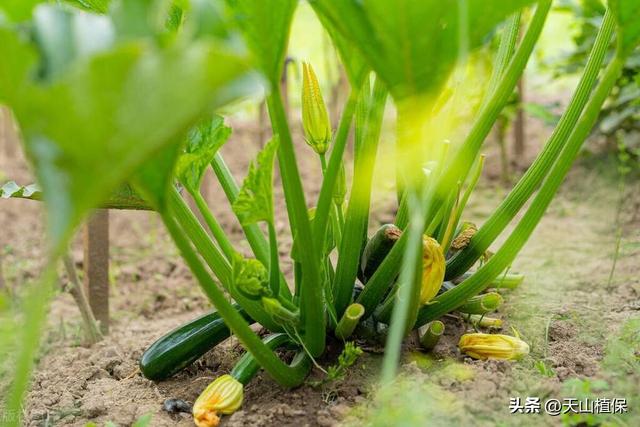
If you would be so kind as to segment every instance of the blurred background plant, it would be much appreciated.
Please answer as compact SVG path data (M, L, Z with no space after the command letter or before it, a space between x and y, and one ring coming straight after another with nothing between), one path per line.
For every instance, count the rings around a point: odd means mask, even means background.
M592 133L598 137L585 146L586 151L593 154L605 153L616 157L621 151L629 156L626 165L638 171L640 163L640 52L636 49L626 60L623 70L600 113L597 123ZM545 64L556 78L579 73L587 59L589 51L594 41L606 9L601 0L561 0L556 3L556 12L567 13L573 17L570 28L574 47L554 58L550 58ZM616 42L612 40L608 56L609 60L613 54ZM598 146L597 142L605 143Z

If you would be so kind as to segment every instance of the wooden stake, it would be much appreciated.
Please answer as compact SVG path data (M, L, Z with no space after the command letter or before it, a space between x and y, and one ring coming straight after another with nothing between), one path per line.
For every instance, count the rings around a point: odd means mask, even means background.
M102 335L87 299L84 289L78 278L76 269L74 263L69 254L66 254L63 259L65 268L67 272L69 283L63 285L63 289L71 294L81 314L83 321L83 326L85 330L87 342L91 345L93 345L102 339Z
M103 334L108 334L109 328L109 220L108 210L100 209L95 211L94 215L89 219L84 229L84 264L85 274L84 279L90 307L96 319L100 324L101 330Z
M8 159L14 159L16 154L15 151L15 145L17 142L15 139L15 133L13 132L14 126L13 128L12 116L9 110L5 107L0 107L0 141L2 141L4 145L4 150L6 155Z

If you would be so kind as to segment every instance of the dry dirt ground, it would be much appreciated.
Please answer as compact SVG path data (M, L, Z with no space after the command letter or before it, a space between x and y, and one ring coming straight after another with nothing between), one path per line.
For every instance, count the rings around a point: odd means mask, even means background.
M378 347L370 345L344 380L318 387L306 385L287 392L262 373L247 387L243 409L222 421L224 426L439 425L542 425L577 424L580 420L539 415L509 415L509 397L627 397L631 414L616 419L623 425L640 425L638 390L640 371L638 364L640 318L640 187L637 181L627 183L622 200L620 252L613 280L608 283L616 241L616 211L619 198L612 162L590 160L575 168L553 205L512 269L527 275L523 286L504 295L506 302L497 315L505 320L505 331L514 326L531 346L531 355L517 363L473 361L458 354L456 340L468 327L458 319L446 317L446 335L431 356L421 353L408 344L403 365L404 374L395 386L377 390L375 373L382 357ZM128 426L143 414L152 414L152 426L193 425L189 415L169 415L161 410L162 402L169 397L193 401L210 380L230 370L242 350L233 339L211 351L197 363L168 381L155 383L141 377L136 362L147 346L167 331L211 309L152 212L111 212L111 334L102 342L88 349L82 342L79 316L70 295L58 294L53 303L41 353L25 408L25 426L83 426L88 422ZM44 243L41 205L35 202L12 200L0 204L0 251L6 282L15 293L26 280L36 276L42 263ZM224 149L228 163L238 178L258 149L254 130L243 128ZM466 218L481 223L507 191L489 179L472 199ZM205 191L213 211L242 248L247 248L220 189L212 183ZM301 144L299 149L309 201L317 196L318 167L309 150ZM25 184L29 178L23 163L4 159L0 163L1 172ZM372 228L393 218L386 196L377 200ZM284 209L278 193L279 229L286 230ZM78 266L82 264L79 240L72 251ZM333 364L337 351L332 351L321 364ZM318 369L311 376L323 378ZM289 252L284 244L283 257Z

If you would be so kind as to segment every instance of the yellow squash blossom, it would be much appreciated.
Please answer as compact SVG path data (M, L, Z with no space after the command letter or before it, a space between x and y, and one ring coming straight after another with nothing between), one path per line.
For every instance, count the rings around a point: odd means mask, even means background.
M442 285L444 278L446 264L444 255L441 247L437 241L431 237L423 236L423 254L422 277L422 281L420 299L422 305L426 304L436 296Z
M529 345L517 337L507 335L478 333L470 333L462 336L458 344L459 347L462 352L473 358L483 360L489 359L504 360L516 360L520 359L529 353Z
M220 419L218 414L230 414L236 411L242 405L243 397L243 385L230 375L226 374L213 381L200 395L194 404L192 411L195 423L199 427L216 427L219 423Z

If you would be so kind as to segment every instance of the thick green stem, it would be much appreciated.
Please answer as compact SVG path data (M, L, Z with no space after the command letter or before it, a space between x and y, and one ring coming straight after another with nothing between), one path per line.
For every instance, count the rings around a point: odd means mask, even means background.
M260 369L260 365L255 358L250 352L246 352L235 364L230 374L233 377L244 385L247 385L253 379ZM269 335L262 340L265 345L272 351L285 346L293 344L293 343L288 335L282 333L278 334L273 334ZM299 375L305 376L312 366L308 357L303 357L300 352L294 359L290 366L293 370L300 371Z
M509 194L471 240L469 246L452 258L447 262L446 279L455 278L469 269L488 248L497 237L507 226L538 187L548 172L566 142L580 115L583 110L595 82L606 53L613 30L614 20L610 12L607 12L593 47L582 76L574 94L566 110L542 152Z
M261 340L251 329L248 323L235 309L207 272L204 266L187 238L188 232L180 228L177 222L168 212L163 212L162 218L172 238L195 276L223 319L228 327L262 367L279 383L286 387L295 387L304 381L307 371L294 367L289 367L278 358Z
M341 116L337 131L334 138L330 159L326 168L320 192L315 216L313 233L316 238L316 243L319 250L324 247L324 239L326 239L326 234L333 198L333 193L343 159L343 155L345 150L358 96L358 91L352 88Z
M623 55L617 54L607 68L601 80L589 101L584 112L555 163L553 167L524 216L499 250L471 277L452 289L435 298L435 303L425 307L420 311L416 325L419 326L455 309L463 304L466 300L482 291L511 264L534 230L554 196L597 119L600 110L622 69L625 59Z
M227 198L230 204L234 203L239 193L239 187L220 153L216 153L215 157L211 164L213 170L224 191ZM269 246L262 232L257 224L242 226L244 232L256 258L261 261L264 265L268 265L269 255Z
M435 320L427 325L421 330L420 343L423 348L428 351L432 350L436 346L444 332L445 326L441 321Z
M469 314L484 314L495 311L503 303L503 299L497 292L495 292L473 296L457 309L462 313Z
M471 168L484 139L487 135L498 114L504 106L515 87L542 29L545 20L550 8L550 1L542 0L538 5L537 9L525 36L509 66L502 81L487 103L486 107L482 109L480 115L471 132L443 175L439 176L437 185L430 188L425 201L426 209L425 222L434 210L441 208L442 201L446 199L447 194L447 185L456 182L462 178L455 172L462 170L467 171ZM378 304L393 281L397 277L406 243L406 232L398 241L369 281L357 301L365 307L366 315L372 314L374 308ZM431 221L430 225L436 225L437 221ZM432 233L428 230L427 235Z
M485 105L481 108L478 119L474 124L465 140L444 169L442 175L438 176L436 184L430 187L425 199L426 211L425 218L429 219L447 198L451 189L459 182L465 181L474 161L477 157L484 141L491 130L493 125L510 97L525 67L542 30L551 6L551 0L540 0L537 4L535 13L524 37L495 91Z
M171 213L180 225L195 247L200 255L223 286L232 296L246 311L251 317L268 329L275 332L281 331L282 327L271 318L265 311L260 303L249 299L237 291L231 284L231 266L229 262L220 251L181 197L175 189L170 192L168 199L168 205Z
M360 320L364 314L364 307L359 304L355 303L348 306L341 318L335 330L335 336L341 339L345 340L351 336L357 325Z
M517 42L520 26L522 12L516 12L507 22L500 38L500 41L497 53L494 61L492 73L486 92L486 100L488 100L495 90L503 74L506 70L513 56Z
M299 251L303 277L301 289L301 313L304 324L304 333L303 338L307 349L314 358L324 352L326 327L324 308L321 302L323 298L322 280L320 274L320 252L323 245L314 242L304 194L299 172L296 161L295 152L284 109L281 96L278 90L273 90L267 98L269 111L274 132L279 137L280 145L278 152L278 158L291 228L295 239L304 250Z
M219 151L215 156L211 164L213 170L221 185L230 204L234 203L240 191L239 187ZM268 266L269 260L269 245L263 233L257 224L241 225L249 244L256 258L263 263L263 265ZM283 274L280 274L280 293L288 299L292 297L287 283Z
M418 318L418 311L414 312L419 294L419 272L422 243L422 232L432 216L449 197L450 189L465 180L481 147L493 124L513 91L539 36L551 6L551 0L541 0L525 36L502 79L487 104L481 109L480 118L474 125L465 141L440 175L436 179L435 185L429 185L423 202L417 200L421 193L415 190L417 182L413 182L417 177L418 170L411 170L410 166L417 161L416 149L401 153L406 158L403 167L408 168L408 205L410 214L409 237L405 256L402 263L397 300L394 308L386 346L386 352L382 370L382 382L389 383L395 376L399 360L402 340L409 324L413 325L413 320ZM408 135L404 134L398 142L409 141ZM405 129L417 129L409 124ZM398 118L401 119L404 114L399 111ZM407 106L400 104L399 110Z
M365 106L367 111L357 116L365 119L364 124L357 117L356 124L356 146L354 172L353 180L347 208L343 239L339 251L340 256L337 263L335 280L333 284L336 312L340 317L351 301L360 262L360 256L364 242L363 236L366 236L370 206L373 174L382 122L382 118L387 97L387 92L382 82L377 79L374 84L371 103Z
M220 248L229 262L233 259L233 256L236 252L221 226L215 218L209 208L206 202L199 191L197 191L191 194L198 208L214 238L220 247Z
M280 279L279 256L278 250L277 235L273 220L268 222L268 229L270 248L269 277L269 281L271 289L273 295L279 295Z

